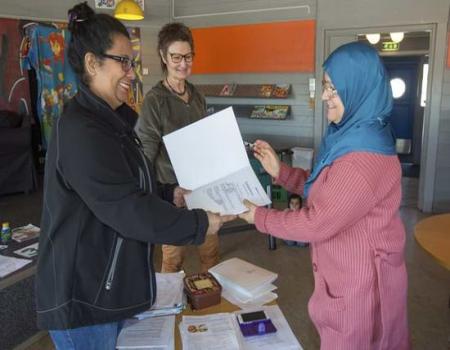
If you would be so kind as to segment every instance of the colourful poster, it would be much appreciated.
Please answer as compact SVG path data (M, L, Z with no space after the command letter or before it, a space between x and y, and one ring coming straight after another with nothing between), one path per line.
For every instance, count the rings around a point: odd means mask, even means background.
M32 24L27 27L27 32L30 42L29 49L24 61L24 66L29 69L34 69L36 73L37 85L37 99L36 104L38 117L40 122L43 148L46 149L49 141L52 127L55 121L62 113L65 103L76 94L78 83L77 79L67 59L67 45L70 39L70 32L65 29L59 29L52 25Z

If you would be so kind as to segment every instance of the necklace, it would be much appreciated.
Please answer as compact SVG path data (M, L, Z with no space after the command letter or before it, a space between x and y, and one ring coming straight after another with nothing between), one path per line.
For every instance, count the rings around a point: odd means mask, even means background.
M170 84L167 78L165 80L168 86L171 91L172 92L177 95L180 96L184 96L186 92L186 83L184 86L184 90L181 92L176 91Z

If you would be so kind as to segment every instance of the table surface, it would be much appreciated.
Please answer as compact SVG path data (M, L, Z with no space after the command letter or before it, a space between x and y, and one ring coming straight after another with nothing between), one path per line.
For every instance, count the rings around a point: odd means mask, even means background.
M415 229L415 237L418 243L442 265L447 269L450 270L450 214L443 214L429 217L416 224Z

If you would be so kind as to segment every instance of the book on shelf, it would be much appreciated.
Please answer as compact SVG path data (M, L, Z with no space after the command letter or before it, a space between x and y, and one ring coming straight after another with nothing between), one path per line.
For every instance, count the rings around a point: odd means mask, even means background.
M279 98L285 98L288 96L290 88L290 85L288 84L276 84L272 92L272 97Z
M273 85L269 84L265 84L260 86L258 95L262 97L271 97L273 90Z
M259 105L255 106L249 118L260 119L272 119L281 120L286 119L289 112L289 105Z
M237 84L225 84L220 92L219 96L233 96L237 86Z

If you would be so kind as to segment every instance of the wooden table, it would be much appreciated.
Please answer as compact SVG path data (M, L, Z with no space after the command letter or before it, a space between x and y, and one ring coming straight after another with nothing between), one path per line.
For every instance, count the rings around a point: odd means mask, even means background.
M415 237L418 243L442 265L447 269L450 270L450 214L443 214L441 215L436 215L425 219L416 224L415 229Z

